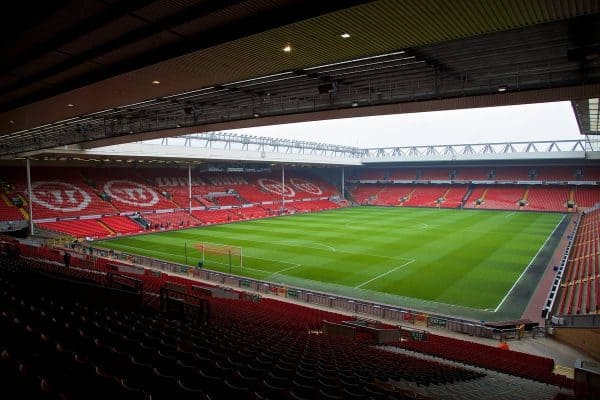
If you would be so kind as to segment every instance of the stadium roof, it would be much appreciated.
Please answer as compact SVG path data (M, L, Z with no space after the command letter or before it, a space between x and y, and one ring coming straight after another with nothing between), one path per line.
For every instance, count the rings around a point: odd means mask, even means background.
M385 0L369 1L335 0L316 2L289 0L223 1L159 1L139 0L103 2L90 0L42 3L26 1L15 3L23 11L12 14L4 29L0 67L0 155L83 142L86 147L197 132L307 120L563 100L584 100L600 97L599 39L600 1L503 1Z

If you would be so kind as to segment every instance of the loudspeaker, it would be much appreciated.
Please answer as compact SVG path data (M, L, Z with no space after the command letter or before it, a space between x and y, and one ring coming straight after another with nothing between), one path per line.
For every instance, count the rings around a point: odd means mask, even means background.
M332 83L328 83L322 84L318 86L318 90L320 94L328 94L333 92L336 91L337 87L337 84L334 82L330 82Z

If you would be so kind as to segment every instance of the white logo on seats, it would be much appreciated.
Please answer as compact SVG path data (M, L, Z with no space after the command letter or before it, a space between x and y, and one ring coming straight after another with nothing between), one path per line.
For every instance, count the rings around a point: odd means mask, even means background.
M73 212L85 209L91 201L90 195L82 189L72 184L63 182L53 181L39 181L32 183L32 201L49 209L57 211L68 212Z
M104 186L104 191L109 195L119 201L127 204L144 207L149 207L155 205L159 200L158 194L152 189L144 185L138 183L125 180L110 180Z
M316 185L303 179L296 178L292 178L291 177L290 182L296 189L315 195L320 195L323 193L321 189Z
M278 195L282 195L282 188L281 182L276 181L271 179L258 179L259 186L268 191L274 193ZM283 194L286 197L295 197L295 191L288 185L285 186L285 191Z

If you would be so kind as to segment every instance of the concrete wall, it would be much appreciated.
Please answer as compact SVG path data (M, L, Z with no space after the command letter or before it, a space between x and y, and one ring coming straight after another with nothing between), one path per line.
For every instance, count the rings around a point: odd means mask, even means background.
M564 327L562 328L556 327L554 330L554 338L560 341L570 345L584 352L597 360L600 360L600 328L568 328Z

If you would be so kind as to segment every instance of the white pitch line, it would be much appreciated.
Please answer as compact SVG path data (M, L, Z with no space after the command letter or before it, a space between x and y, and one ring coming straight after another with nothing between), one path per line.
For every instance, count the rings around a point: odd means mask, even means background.
M412 259L414 260L409 261L406 263L396 267L391 270L381 274L373 278L354 287L355 289L363 286L373 281L389 274L414 262L416 260Z
M335 252L343 253L348 254L360 255L381 258L396 259L409 261L414 260L409 258L401 257L387 256L383 255L364 253L355 252L340 250L335 250ZM275 244L284 245L282 246L302 247L306 248L307 247L312 248L316 248L314 247L297 244L292 244L284 242L272 242ZM248 242L261 243L265 243L257 240L243 239Z
M290 262L272 259L260 257L252 256L244 256L244 258L260 259L261 260L269 261L296 266L300 266L302 264Z
M280 270L272 273L272 275L274 275L282 273L289 270L297 268L301 266L301 264L297 264L297 265Z
M507 293L498 305L493 311L495 314L498 310L503 304L505 302L509 295L516 286L521 279L531 266L550 238L554 233L560 224L561 224L565 217L565 214L557 224L553 230L548 236L545 241L542 245L538 250L527 266L523 271Z
M184 255L157 250L145 249L138 247L121 244L117 244L117 246L129 248L137 250L143 249L145 251L155 253L165 254L177 256L182 258L186 257ZM259 259L263 260L276 262L282 264L288 264L293 266L284 270L300 267L302 264L283 261L258 257L249 256L245 256L245 258L250 258ZM252 270L259 271L272 274L273 272L271 271L243 266L242 269L247 269ZM228 264L217 261L210 261L216 264L219 264L227 266Z
M329 245L318 242L310 241L294 241L292 242L299 243L298 246L302 246L301 244L302 243L314 244L317 245L325 247L332 251L336 252L337 250L333 247ZM295 245L289 243L289 242L284 241L282 242L273 242L276 244L281 244L293 246ZM314 248L315 247L309 246L303 246L304 247L310 247Z

